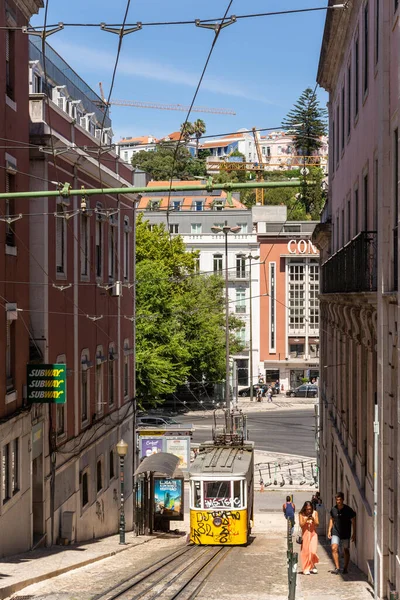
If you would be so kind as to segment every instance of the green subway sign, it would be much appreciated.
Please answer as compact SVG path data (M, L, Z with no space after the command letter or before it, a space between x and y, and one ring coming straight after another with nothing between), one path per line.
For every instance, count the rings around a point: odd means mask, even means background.
M29 403L54 403L61 404L66 403L66 364L42 364L40 365L27 365L27 398Z

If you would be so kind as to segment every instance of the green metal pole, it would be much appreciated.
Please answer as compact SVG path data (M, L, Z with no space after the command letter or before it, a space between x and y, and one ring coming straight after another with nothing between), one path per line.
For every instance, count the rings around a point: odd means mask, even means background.
M120 456L120 544L123 545L125 544L125 524L124 501L124 456Z
M288 600L295 600L296 594L296 589L297 571L298 557L298 553L292 553L292 559L290 579L289 586L289 591Z
M265 182L235 183L229 183L219 184L209 183L201 185L189 185L185 186L169 185L157 187L133 187L81 189L72 190L67 182L60 190L49 190L26 192L0 193L0 199L17 198L61 197L66 198L73 196L90 196L104 194L150 194L160 192L168 192L177 191L181 192L192 191L209 191L218 190L227 191L247 189L287 187L298 187L301 183L300 179L295 179L288 181L283 181L275 182L271 181ZM314 185L314 182L309 182L308 185Z

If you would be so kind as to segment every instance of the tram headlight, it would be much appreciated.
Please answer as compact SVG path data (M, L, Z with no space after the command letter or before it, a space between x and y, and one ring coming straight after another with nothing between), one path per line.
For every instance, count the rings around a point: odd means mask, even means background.
M220 517L214 517L213 522L214 526L219 527L222 525L222 518Z

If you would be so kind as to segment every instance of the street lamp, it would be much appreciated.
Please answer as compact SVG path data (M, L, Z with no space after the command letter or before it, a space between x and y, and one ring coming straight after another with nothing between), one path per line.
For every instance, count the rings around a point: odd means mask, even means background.
M214 226L210 228L213 233L223 233L225 237L225 291L226 333L226 370L225 393L226 408L230 411L230 386L229 381L230 377L229 358L229 308L228 285L228 234L233 233L235 234L241 231L241 226L235 226L231 227L227 225L227 221L225 221L224 227Z
M126 455L128 451L128 445L122 438L116 446L117 452L119 456L120 462L120 498L121 496L120 505L120 544L125 544L125 526L124 503L124 460Z
M249 322L249 335L250 333L249 342L249 349L250 359L249 363L250 375L250 401L253 401L254 390L253 389L253 347L252 324L252 260L259 260L260 256L248 254L243 257L249 261L249 274L250 278L249 289L249 299L250 303Z

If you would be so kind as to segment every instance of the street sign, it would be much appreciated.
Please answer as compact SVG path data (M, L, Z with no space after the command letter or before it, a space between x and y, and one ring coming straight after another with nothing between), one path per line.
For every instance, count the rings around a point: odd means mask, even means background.
M27 365L27 398L29 403L51 403L62 404L66 403L66 364L49 364L31 365Z

